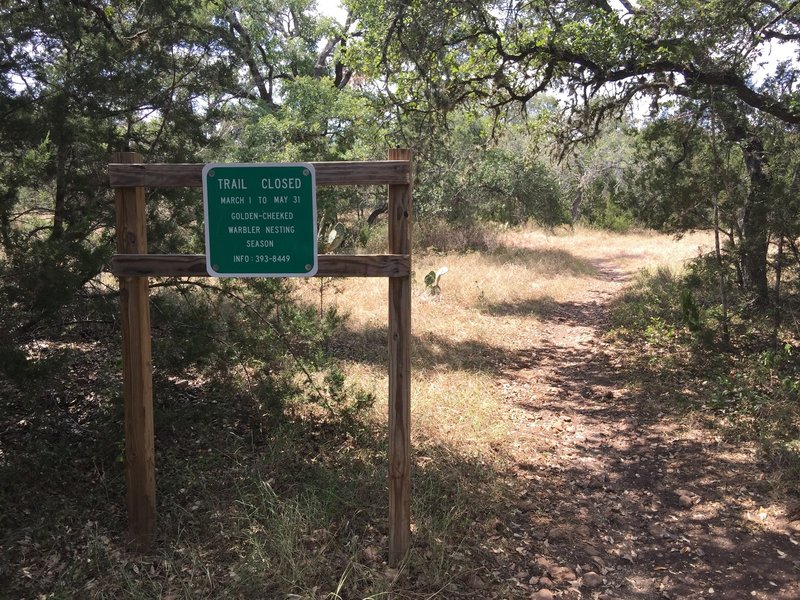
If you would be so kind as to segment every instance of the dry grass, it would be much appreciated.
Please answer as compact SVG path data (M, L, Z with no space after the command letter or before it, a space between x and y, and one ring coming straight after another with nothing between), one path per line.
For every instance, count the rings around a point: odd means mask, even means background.
M627 277L640 268L658 265L678 268L685 260L696 255L699 247L709 248L709 234L691 234L679 240L651 232L618 234L582 228L552 232L527 228L500 232L492 253L420 254L415 255L412 300L412 324L414 343L412 350L412 412L415 441L429 443L445 442L475 455L507 442L508 417L501 409L504 401L497 378L507 360L522 357L543 332L545 317L556 305L579 301L609 277L608 269L619 268L616 277ZM323 293L323 306L334 305L349 316L347 330L339 341L349 377L378 396L377 417L382 419L386 409L386 356L387 282L381 279L338 280ZM432 296L425 290L424 275L445 265L449 270L441 279L441 295ZM299 284L297 294L308 301L319 302L319 280Z
M698 249L705 251L710 250L713 239L710 233L702 232L688 234L679 239L651 231L638 231L623 234L605 231L577 227L572 230L563 229L553 233L537 230L511 231L504 235L504 243L512 247L520 246L544 250L549 249L565 251L576 257L602 264L610 261L627 271L658 266L679 267L685 260L697 254Z

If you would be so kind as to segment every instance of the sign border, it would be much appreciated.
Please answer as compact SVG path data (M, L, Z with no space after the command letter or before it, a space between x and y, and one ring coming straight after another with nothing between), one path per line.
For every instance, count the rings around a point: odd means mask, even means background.
M314 165L308 162L293 162L291 163L206 163L202 171L202 183L204 218L204 235L206 262L206 270L210 276L222 278L233 278L237 277L250 278L314 277L318 270L318 241L317 208L317 194L316 175ZM313 265L310 271L299 273L219 273L212 268L209 241L209 215L207 175L209 171L218 167L254 168L277 167L302 167L308 169L311 175L312 193L313 243Z

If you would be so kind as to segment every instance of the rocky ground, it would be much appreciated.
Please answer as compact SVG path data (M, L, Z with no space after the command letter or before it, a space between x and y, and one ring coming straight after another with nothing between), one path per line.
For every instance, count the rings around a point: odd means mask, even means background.
M536 332L528 355L507 363L500 382L515 423L512 474L521 491L515 505L493 524L495 532L486 542L499 555L494 577L509 581L532 598L652 599L749 598L781 600L800 599L800 516L771 490L752 448L723 441L716 433L659 408L660 385L632 387L626 363L637 351L605 340L610 303L630 275L603 263L595 285L570 302L561 302L550 314L543 329Z

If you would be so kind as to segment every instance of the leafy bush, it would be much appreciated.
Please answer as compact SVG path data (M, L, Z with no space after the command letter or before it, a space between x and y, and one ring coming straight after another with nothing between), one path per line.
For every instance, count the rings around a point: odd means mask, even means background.
M639 273L633 285L627 289L612 313L612 322L617 332L629 337L637 337L649 330L662 331L668 328L672 330L681 322L678 300L680 296L681 282L679 275L667 268L661 267L654 271L644 270ZM658 335L653 337L663 340L664 336Z
M476 214L488 220L513 224L519 224L532 219L542 226L553 226L565 223L568 219L561 197L558 181L552 172L541 162L527 160L524 156L501 149L494 149L485 152L471 171L472 176L468 193L474 200Z
M462 225L475 221L484 221L517 224L533 221L547 228L569 222L560 183L551 165L540 157L543 153L536 148L536 132L522 124L505 123L499 130L491 117L484 112L460 109L447 113L444 124L433 133L429 123L416 125L425 130L417 144L421 146L416 155L415 204L419 222L444 220Z
M632 212L622 207L614 201L607 199L602 205L602 210L591 212L587 218L590 223L598 228L621 233L629 232L639 224Z
M249 395L269 413L279 414L287 400L304 392L310 400L326 406L332 402L343 403L344 393L335 380L323 378L323 385L318 385L315 372L328 373L337 368L334 361L326 356L325 347L342 319L332 307L320 316L315 309L292 301L291 284L279 279L254 279L244 281L220 280L217 285L179 283L164 289L153 298L154 363L163 378L193 372L208 380L226 385L233 384L238 393Z

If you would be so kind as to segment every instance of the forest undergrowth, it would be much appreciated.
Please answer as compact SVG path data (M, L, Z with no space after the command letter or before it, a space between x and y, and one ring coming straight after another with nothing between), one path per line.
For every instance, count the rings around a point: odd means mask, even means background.
M728 340L723 337L721 305L715 286L716 269L709 255L692 259L681 271L662 268L641 271L631 286L616 301L612 310L614 326L612 336L631 345L630 359L636 362L643 383L660 385L670 405L685 410L687 416L721 432L730 441L757 443L762 461L768 464L776 482L796 495L800 493L800 333L797 318L799 306L797 297L784 298L781 306L782 324L776 328L774 307L771 311L757 310L746 295L729 292L733 306L728 319Z

